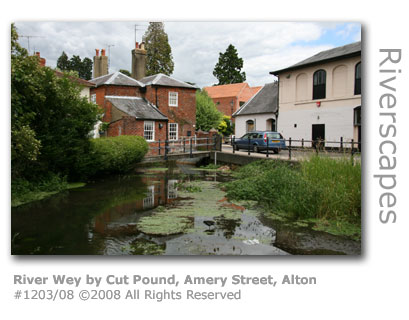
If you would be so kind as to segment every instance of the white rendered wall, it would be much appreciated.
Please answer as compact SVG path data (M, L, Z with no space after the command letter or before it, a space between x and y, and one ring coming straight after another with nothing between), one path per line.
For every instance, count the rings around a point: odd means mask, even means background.
M275 119L275 115L273 113L269 114L264 114L244 115L240 116L240 115L235 118L235 137L239 137L243 136L246 132L246 121L251 120L253 120L255 124L255 130L259 131L263 131L267 130L267 120L270 119Z

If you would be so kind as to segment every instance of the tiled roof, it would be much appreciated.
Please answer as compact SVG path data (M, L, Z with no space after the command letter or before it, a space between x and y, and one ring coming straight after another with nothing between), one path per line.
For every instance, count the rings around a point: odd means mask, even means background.
M168 118L158 110L158 108L145 99L138 97L116 96L104 96L108 101L112 103L112 105L131 116L133 116L138 119L145 120L168 120Z
M138 81L142 82L145 85L156 85L160 86L179 87L197 89L197 87L189 84L185 82L171 77L164 74L155 74L157 75L148 76L143 78Z
M248 101L238 110L233 114L234 117L242 115L254 114L267 113L273 113L277 112L278 108L278 87L276 82L264 85L260 91L256 94Z
M202 88L208 93L208 95L212 98L235 97L237 97L246 87L249 88L248 84L244 82L245 83L241 83L222 85L207 87Z
M95 85L95 83L77 77L69 76L68 77L68 78L74 81L83 86L92 87L96 86ZM55 74L59 77L63 77L64 75L64 73L57 70L54 70Z
M129 86L140 87L144 87L144 84L120 72L117 72L95 78L90 80L95 83L97 87L103 85L112 85Z
M304 67L334 60L347 57L361 55L361 41L324 51L320 52L313 56L295 64L287 68L270 72L270 74L277 74L281 72L297 69Z

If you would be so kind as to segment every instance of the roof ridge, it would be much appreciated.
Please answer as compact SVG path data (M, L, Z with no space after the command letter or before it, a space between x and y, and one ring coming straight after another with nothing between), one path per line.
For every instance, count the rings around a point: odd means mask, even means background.
M260 90L255 94L244 104L243 105L241 108L234 113L232 114L235 115L239 115L241 111L242 112L245 109L250 102L251 101L264 89L267 84L264 84Z
M111 83L113 80L114 79L118 76L119 72L118 70L117 72L113 73L109 79L104 83L107 84L111 84Z
M146 85L141 82L133 78L126 75L119 71L117 71L118 75L117 76L120 74L125 77L131 80L136 82L142 87L143 87Z

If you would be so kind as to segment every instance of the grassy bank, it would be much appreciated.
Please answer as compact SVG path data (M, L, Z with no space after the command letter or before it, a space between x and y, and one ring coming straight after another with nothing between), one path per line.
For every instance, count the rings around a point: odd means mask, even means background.
M61 178L60 176L50 174L48 177L44 177L40 180L36 182L30 182L26 180L22 179L16 179L12 181L11 186L11 206L16 207L33 201L40 200L44 199L50 196L60 192L64 190L76 188L81 187L86 184L81 182L72 183L68 183L65 178Z
M226 184L227 195L230 199L249 200L255 200L266 208L266 216L277 219L290 219L302 223L309 224L314 223L317 229L337 234L359 237L361 224L361 164L352 165L349 159L335 159L314 157L295 165L282 162L261 160L242 167L235 172L235 180Z

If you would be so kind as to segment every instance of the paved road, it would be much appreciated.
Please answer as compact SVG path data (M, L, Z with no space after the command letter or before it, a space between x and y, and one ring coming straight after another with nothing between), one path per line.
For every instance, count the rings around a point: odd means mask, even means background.
M293 150L291 152L291 160L300 160L307 159L315 155L317 153L310 149L305 149L305 151ZM318 154L321 156L329 157L333 158L337 158L350 157L350 153L332 152L325 151ZM271 151L268 156L271 158L286 159L285 160L289 159L289 150L282 150L279 154L275 154ZM250 155L254 157L266 158L266 152L264 151L257 153L250 151ZM231 145L223 144L222 147L222 151L225 152L232 153L233 149ZM241 150L239 151L234 152L241 155L248 155L248 150ZM360 154L355 154L354 157L355 161L360 161Z

